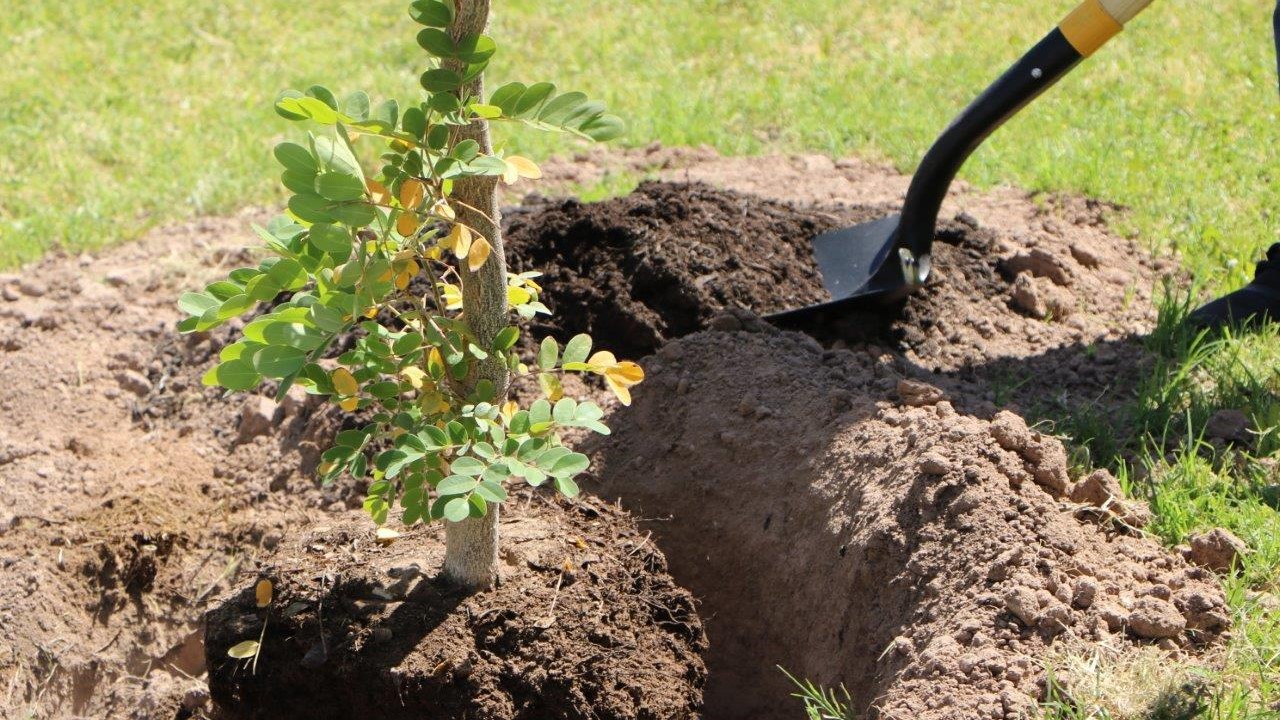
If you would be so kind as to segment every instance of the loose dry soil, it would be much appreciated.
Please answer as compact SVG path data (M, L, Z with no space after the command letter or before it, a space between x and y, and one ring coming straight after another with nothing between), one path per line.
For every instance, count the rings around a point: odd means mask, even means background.
M244 261L253 213L157 231L138 243L82 258L50 258L0 282L0 708L10 715L168 718L207 715L206 651L219 697L269 713L271 687L287 700L309 691L332 711L397 686L406 712L434 697L460 717L464 698L477 699L471 717L568 716L682 717L697 707L705 678L707 718L792 717L799 711L774 663L823 683L846 682L859 706L883 717L1020 717L1042 692L1045 648L1065 642L1155 643L1192 656L1224 630L1223 598L1212 577L1137 535L1146 513L1103 474L1071 475L1062 445L1000 408L1111 406L1146 362L1138 338L1153 324L1152 287L1171 268L1106 230L1107 207L1080 199L959 188L943 213L933 283L893 315L859 316L817 330L822 342L767 327L755 316L822 297L805 252L810 235L892 210L908 179L876 166L811 157L731 159L701 151L653 149L620 155L590 155L547 166L560 183L587 182L615 173L651 173L664 180L600 205L532 197L507 213L514 267L543 269L555 317L543 327L562 338L583 330L634 357L654 353L634 407L613 413L614 439L593 443L595 491L639 512L641 528L613 506L590 500L572 508L539 495L522 495L506 518L508 584L490 596L461 599L434 582L439 531L420 528L389 547L373 545L351 484L319 489L308 474L338 420L296 393L278 405L259 397L222 399L196 382L227 335L174 339L176 294ZM250 588L264 574L278 587L257 672L225 661L225 647L262 629ZM695 612L678 582L701 602ZM204 648L204 613L214 622Z

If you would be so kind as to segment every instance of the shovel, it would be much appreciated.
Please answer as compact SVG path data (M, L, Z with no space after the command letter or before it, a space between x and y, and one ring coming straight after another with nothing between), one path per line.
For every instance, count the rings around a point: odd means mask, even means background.
M803 322L833 310L845 311L871 309L895 303L925 284L931 273L931 250L940 207L956 174L970 155L990 134L1122 30L1124 25L1154 0L1086 0L951 122L924 157L911 181L901 213L819 236L812 240L815 260L831 301L771 315L769 319L782 325Z

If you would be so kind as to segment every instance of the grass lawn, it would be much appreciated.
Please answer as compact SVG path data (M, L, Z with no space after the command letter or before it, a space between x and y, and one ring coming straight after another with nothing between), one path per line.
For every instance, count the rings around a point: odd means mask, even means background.
M277 90L322 81L340 93L359 88L411 98L424 54L414 46L403 0L293 2L234 0L209 4L70 0L6 4L0 16L0 261L0 268L16 266L52 248L89 249L129 239L160 223L280 198L271 147L293 130L270 109ZM709 144L728 154L799 150L884 159L907 171L954 113L1070 9L1071 2L911 0L895 4L838 0L696 0L680 3L645 0L497 0L494 31L505 48L492 64L493 81L551 79L605 100L632 124L628 143ZM982 148L961 176L971 182L1081 192L1130 207L1123 226L1158 247L1176 249L1204 289L1221 289L1241 282L1262 248L1280 239L1280 109L1270 35L1271 0L1212 4L1169 0L1157 3L1120 37ZM1172 544L1197 530L1222 524L1237 531L1255 550L1230 588L1240 624L1207 718L1275 718L1280 695L1280 626L1260 610L1259 592L1280 593L1280 492L1272 454L1280 445L1275 369L1280 343L1275 334L1200 343L1167 332L1154 338L1167 360L1134 400L1134 424L1105 431L1123 442L1095 458L1127 474L1136 492L1149 494L1159 518L1154 531ZM1265 431L1255 456L1209 451L1197 442L1205 419L1222 406L1245 410ZM563 147L562 140L529 134L508 139L535 158ZM1074 708L1072 717L1111 717L1099 708Z

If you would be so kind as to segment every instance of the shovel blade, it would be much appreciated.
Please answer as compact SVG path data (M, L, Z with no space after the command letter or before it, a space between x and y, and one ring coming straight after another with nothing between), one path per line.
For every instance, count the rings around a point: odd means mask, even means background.
M900 218L894 215L821 235L812 240L815 261L824 286L832 299L825 303L786 311L768 316L770 320L781 322L802 320L828 310L881 306L899 299L910 289L894 252L896 236Z

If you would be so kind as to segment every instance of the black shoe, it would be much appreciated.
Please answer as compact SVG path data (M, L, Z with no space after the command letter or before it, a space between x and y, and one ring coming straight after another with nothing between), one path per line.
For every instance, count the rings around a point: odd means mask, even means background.
M1187 318L1187 324L1196 328L1216 330L1229 326L1242 327L1280 321L1280 242L1268 248L1266 259L1258 263L1253 281L1244 287L1204 305L1192 312Z

